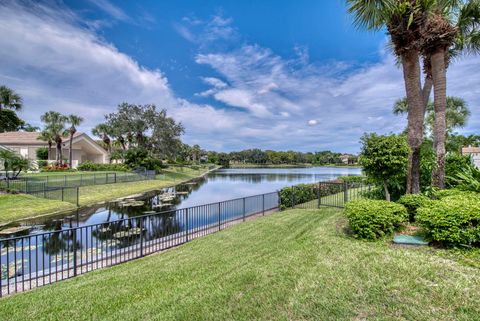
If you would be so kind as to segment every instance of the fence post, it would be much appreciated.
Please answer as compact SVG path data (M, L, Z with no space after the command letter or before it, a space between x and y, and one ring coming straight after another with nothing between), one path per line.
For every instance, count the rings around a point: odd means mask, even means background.
M295 204L296 206L295 201L296 201L295 198L295 186L292 186L292 208L295 208Z
M96 174L95 173L93 174L94 178L93 185L96 185Z
M218 228L220 232L221 229L221 204L219 201L218 206Z
M6 175L7 189L11 188L10 187L10 181L8 176L8 172Z
M320 199L320 182L318 182L317 191L317 208L320 208L320 202L321 204Z
M115 171L114 176L114 183L117 183L117 174Z
M344 181L344 203L345 205L348 201L348 182L346 181Z
M76 204L78 208L79 206L79 188L77 185L76 192Z
M83 174L80 174L80 186L83 186Z
M266 215L265 214L265 194L262 194L262 216Z
M67 179L66 177L67 177L66 173L64 176L64 187L68 186L67 185L66 183Z
M43 186L43 198L47 199L46 198L46 186L44 181Z
M188 221L188 208L186 208L186 242L188 242L188 228L189 230Z
M141 217L140 220L140 256L142 257L144 256L143 249L143 219L145 218Z
M25 193L29 194L28 193L28 177L26 177L25 180Z
M245 196L243 199L243 221L245 221L246 210L245 205Z
M76 242L77 236L76 234L77 228L74 228L73 231L73 235L72 239L73 243L73 264L74 276L77 276L77 255Z
M64 201L64 187L61 187L61 192L62 190L61 195L61 200Z

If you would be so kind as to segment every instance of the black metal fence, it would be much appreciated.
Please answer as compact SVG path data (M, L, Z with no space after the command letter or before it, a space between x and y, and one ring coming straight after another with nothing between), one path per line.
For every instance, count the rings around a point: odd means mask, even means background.
M181 209L166 211L109 222L48 232L4 239L0 239L0 280L1 296L30 289L69 278L100 268L114 265L173 247L199 237L219 231L229 226L278 209L278 192L270 193Z
M284 209L289 208L295 208L312 209L323 206L343 208L346 203L351 200L359 199L363 197L364 192L370 191L371 186L362 181L343 182L341 181L326 181L313 184L306 184L289 187L280 191L280 208Z
M130 182L148 180L156 178L156 171L143 170L134 172L115 172L83 174L67 175L52 175L30 176L11 178L6 178L0 181L0 188L12 190L31 195L48 199L64 201L79 205L79 187L84 186L109 184L125 182Z
M20 192L27 193L32 190L36 191L40 189L44 186L48 188L69 187L74 187L109 184L116 183L138 181L151 179L155 179L155 171L143 171L141 172L117 172L95 173L82 174L64 175L51 175L25 176L14 178L9 178L5 179L0 182L0 187L11 189L14 189Z

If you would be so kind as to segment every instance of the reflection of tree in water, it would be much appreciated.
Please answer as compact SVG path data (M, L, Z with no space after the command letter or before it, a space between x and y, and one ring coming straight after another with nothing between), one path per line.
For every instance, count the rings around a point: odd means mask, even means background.
M167 236L173 234L181 232L181 226L176 216L177 211L173 210L163 213L146 217L144 222L144 226L146 229L146 238L150 240Z

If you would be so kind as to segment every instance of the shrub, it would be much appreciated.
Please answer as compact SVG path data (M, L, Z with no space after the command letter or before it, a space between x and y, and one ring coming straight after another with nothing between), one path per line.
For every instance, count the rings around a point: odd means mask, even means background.
M94 163L90 161L85 161L77 167L78 170L85 171L129 171L128 167L124 164L100 164Z
M366 177L362 176L340 176L336 178L345 182L362 182L366 181Z
M394 232L403 222L407 221L408 217L407 211L403 205L382 200L367 200L356 200L347 203L345 211L347 217L350 225L356 238L374 240L381 238Z
M40 169L44 167L48 166L48 161L46 160L39 160L38 159L37 164Z
M445 182L447 187L451 188L457 186L458 182L456 180L458 175L465 171L465 169L471 168L473 166L471 158L469 156L456 153L448 153L445 160L445 173L446 177Z
M316 199L316 195L315 190L312 185L308 184L302 184L298 185L284 188L279 192L280 200L280 210L295 206L293 205L304 203Z
M419 224L425 229L426 234L429 239L443 244L448 246L467 245L480 245L480 196L465 195L452 195L433 202L426 206L418 209L416 219Z
M434 195L434 198L440 200L448 197L457 196L476 197L480 194L474 192L468 191L464 191L457 189L446 189L444 190L439 190L435 191Z
M36 156L38 160L48 160L49 152L48 153L48 148L44 147L41 147L36 150Z
M409 194L402 196L397 202L397 203L402 204L406 208L409 215L409 219L410 223L415 221L415 217L418 208L428 205L432 202L432 200L425 196L421 194Z

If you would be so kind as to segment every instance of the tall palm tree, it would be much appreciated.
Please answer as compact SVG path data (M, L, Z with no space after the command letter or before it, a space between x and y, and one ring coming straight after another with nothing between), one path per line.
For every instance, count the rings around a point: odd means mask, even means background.
M62 164L63 160L62 155L62 146L63 140L68 134L66 130L66 126L67 118L59 113L54 111L49 111L41 116L41 121L45 123L45 131L48 131L53 138L56 145L56 164Z
M71 114L66 117L66 122L69 123L70 127L68 128L69 142L69 167L72 168L73 162L73 149L72 147L74 135L77 131L77 127L85 120L81 117L76 115Z
M447 126L446 122L447 112L447 99L446 92L447 84L446 73L452 53L458 55L462 51L478 52L480 48L480 0L465 1L453 0L435 0L425 2L429 5L424 8L427 17L421 31L422 37L421 48L426 64L426 72L431 74L434 92L434 109L435 113L433 131L434 140L437 162L433 175L433 185L439 188L445 188L445 161Z
M14 91L14 90L3 85L1 86L0 87L0 110L7 108L17 111L21 110L23 106L23 102L21 96Z
M359 27L376 31L386 28L391 40L394 51L402 65L407 99L409 108L408 115L408 141L410 149L407 184L407 193L418 193L420 189L420 149L423 139L424 107L424 100L420 78L421 73L419 60L420 56L419 48L420 32L424 17L422 9L422 0L400 0L396 1L390 0L347 0L348 9L354 16L354 23Z
M48 160L51 160L51 151L54 140L54 136L51 131L47 130L49 129L44 129L44 130L40 132L40 134L38 138L40 140L47 142L48 146Z

